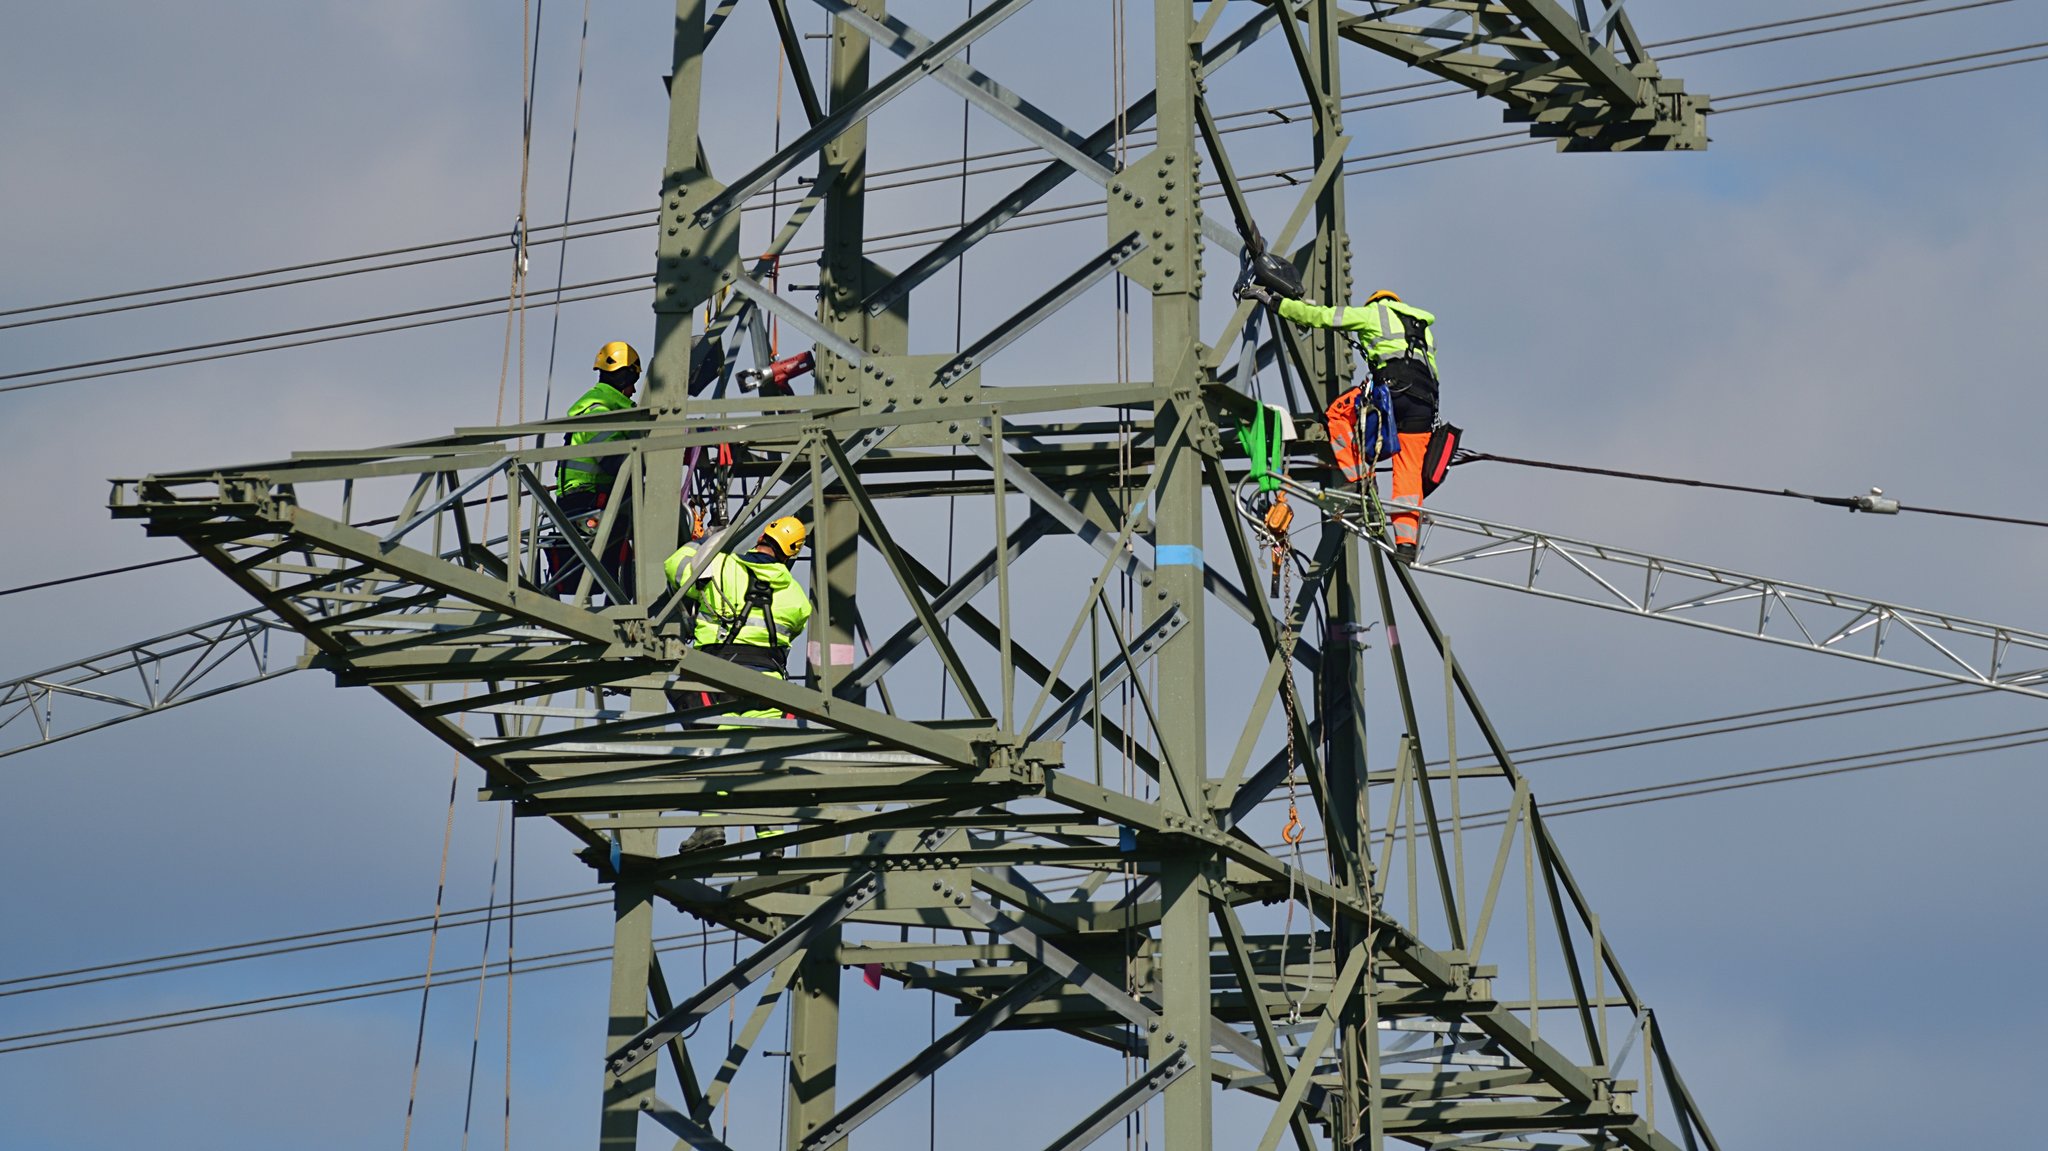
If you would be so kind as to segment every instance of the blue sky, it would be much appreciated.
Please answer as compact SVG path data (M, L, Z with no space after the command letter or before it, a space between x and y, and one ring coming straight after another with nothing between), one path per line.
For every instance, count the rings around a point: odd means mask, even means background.
M1878 484L1910 503L2040 517L2038 307L2048 295L2048 125L2033 65L1716 118L1705 155L1567 157L1536 148L1377 173L1351 182L1354 256L1363 288L1386 283L1440 314L1447 412L1482 450L1845 495ZM2025 995L1922 1003L1923 987L2027 966L2042 953L2041 755L2023 750L1558 819L1558 833L1726 1146L1837 1144L1884 1150L2006 1136L2026 1119L2042 1007ZM0 53L0 308L511 228L518 200L518 6L381 0L359 4L40 5L7 14ZM429 911L452 772L448 755L372 695L302 674L0 763L0 979ZM493 417L504 328L481 321L0 396L0 441L17 479L0 490L0 587L176 553L104 514L106 477L421 437ZM396 1146L404 1120L418 997L401 995L0 1057L0 1142L20 1148ZM1453 510L2036 628L2048 535L2036 531L1484 467L1461 470L1438 499ZM1900 674L1439 581L1424 586L1513 744L1912 684ZM502 293L510 257L493 257L0 334L0 368L11 371ZM2043 724L2037 700L1958 701L1531 768L1540 798ZM641 208L659 180L668 10L644 1L594 6L577 162L576 216ZM0 600L0 675L29 671L245 606L222 579L186 565ZM0 1000L0 1035L419 971L426 945L412 937ZM2042 4L2016 2L1673 62L1693 91L1726 93L2048 39ZM514 1143L534 1148L588 1139L595 1108L603 968L525 976L516 990ZM1042 0L977 46L975 63L1085 131L1111 107L1107 3ZM1094 222L996 240L968 261L959 305L969 339L1101 245ZM729 177L775 132L766 14L746 5L711 82L736 93L707 124L707 147ZM577 55L578 5L545 8L530 196L534 221L559 219ZM433 997L414 1143L457 1142L477 999L467 983ZM1100 290L989 369L1003 383L1109 378L1114 347L1108 295ZM1004 1086L1001 1062L980 1051L945 1080L939 1131L998 1121L1022 1137L1056 1121ZM1493 106L1452 98L1352 118L1355 153L1499 131ZM937 91L908 95L874 123L877 168L957 154L959 104ZM564 309L553 411L603 339L646 339L645 300L632 296ZM485 902L498 816L462 769L447 905ZM1628 9L1651 41L1781 17L1784 4L1635 2ZM848 1041L877 1066L916 1044L899 1022L923 1006L854 987ZM1292 67L1270 43L1210 85L1219 110L1289 99ZM531 827L520 852L521 896L577 891L590 881L551 828ZM503 1069L503 989L491 985L483 1014L476 1139L496 1144ZM605 914L578 909L521 922L524 955L604 944ZM572 246L569 282L643 270L647 237L637 231ZM869 227L880 233L954 215L954 186L877 194ZM1301 139L1284 129L1231 137L1240 171L1300 163ZM952 347L951 277L916 297L917 351ZM773 1137L772 1083L741 1080L733 1125L760 1144ZM1933 1108L1919 1085L1963 1065L1980 1080L1967 1108ZM538 312L527 343L526 412L542 408L549 320ZM1242 708L1241 647L1218 646L1211 698ZM1352 89L1412 79L1394 63L1356 53L1345 64ZM1081 1106L1116 1069L1105 1056L1053 1080ZM475 963L478 932L444 933L436 967ZM894 6L926 30L959 11L955 0ZM870 1139L923 1139L922 1112L892 1118ZM1012 146L999 127L974 117L974 150ZM1270 230L1291 205L1284 193L1255 201ZM1392 722L1374 713L1375 755L1391 755ZM995 195L1013 173L975 179L969 197ZM554 249L538 250L536 281L553 282ZM1263 1118L1226 1107L1224 1131Z

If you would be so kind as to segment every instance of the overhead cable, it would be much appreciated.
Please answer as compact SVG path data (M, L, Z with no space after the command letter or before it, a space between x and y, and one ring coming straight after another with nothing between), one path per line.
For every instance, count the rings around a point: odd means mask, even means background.
M2047 726L1676 780L1656 785L1583 794L1542 805L1544 815L1552 819L1904 765L1933 762L2048 743ZM0 1037L0 1055L362 999L406 993L422 978L416 974L23 1033ZM608 961L610 948L602 946L549 953L522 961L522 972L558 970ZM695 949L735 938L730 931L710 935L678 934L656 938L658 953ZM1466 831L1501 826L1510 811L1504 808L1473 813L1460 823ZM477 974L477 966L445 971L446 976ZM1303 840L1304 849L1324 841L1322 836ZM503 968L499 963L483 977L496 978Z
M0 590L0 597L80 583L111 576L196 560L202 558L198 553L193 553L80 573ZM391 515L352 523L352 527L373 527L397 522L398 516ZM471 508L500 502L506 497L492 496L465 501L461 506Z
M0 310L0 320L89 304L131 300L136 303L0 323L0 330L141 309L499 253L508 241L499 234L484 234L139 289ZM958 168L959 159L929 161L870 171L869 191L880 191L1031 166L1043 161L1043 154L1036 146L1027 145L972 154L971 161L1032 157L1025 161L965 169L926 179L889 182L887 177ZM636 209L577 219L569 218L565 207L563 222L529 226L529 233L557 231L562 235L525 239L527 248L650 228L655 224L656 209ZM1340 108L1350 114L1465 94L1470 90L1451 81L1432 79L1345 93L1340 102L1413 91L1423 95ZM1693 35L1646 45L1650 49L1924 3L1932 0L1893 0L1883 3ZM1291 113L1310 108L1304 100L1216 114L1225 134L1296 123ZM2012 2L2008 0L1974 0L1966 4L1799 32L1797 37L1809 37ZM163 299L145 297L321 269L337 269L317 274ZM1777 38L1708 47L1663 58L1703 55L1792 38ZM568 235L569 228L634 218L641 222ZM346 265L425 252L438 254L358 268ZM777 195L802 189L777 185L769 190ZM1132 143L1139 143L1149 129L1132 134ZM743 212L767 210L768 205L742 207ZM1244 125L1232 122L1247 119L1258 122Z
M0 979L0 998L147 976L192 968L426 933L433 916L418 915L291 934L41 973ZM594 888L522 901L509 914L524 917L606 905L610 898L603 889ZM507 909L478 906L443 912L443 927L452 929L482 924L485 914L505 915Z
M1788 488L1773 488L1539 460L1480 452L1466 452L1459 455L1454 462L1461 465L1474 462L1494 462L1527 468L1585 474L1636 481L1782 498L1856 510L1870 510L1864 506L1870 496L1825 496L1799 492ZM1896 512L1922 514L2031 527L2048 528L2048 521L1981 512L1915 506L1901 502L1896 504ZM1888 503L1882 514L1891 514Z

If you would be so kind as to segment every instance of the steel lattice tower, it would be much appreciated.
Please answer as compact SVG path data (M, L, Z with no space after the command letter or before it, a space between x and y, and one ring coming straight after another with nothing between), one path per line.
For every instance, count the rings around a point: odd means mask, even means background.
M1659 75L1618 3L1491 0L1353 6L1330 0L1153 4L1152 90L1091 134L1072 129L961 58L1030 0L991 0L951 28L912 29L877 0L815 0L834 17L828 74L811 77L787 1L678 0L657 260L654 347L642 409L574 424L627 433L595 449L559 446L571 420L466 430L428 442L116 483L114 511L184 540L296 632L343 684L369 685L484 771L488 796L567 829L614 893L615 925L600 1146L624 1150L661 1127L692 1147L722 1149L708 1119L779 1001L790 1011L789 1149L824 1151L970 1046L1041 1028L1136 1060L1130 1081L1075 1107L1053 1149L1080 1148L1157 1100L1166 1148L1207 1148L1219 1090L1277 1100L1260 1149L1342 1147L1716 1146L1658 1031L1409 573L1386 563L1370 512L1293 541L1300 573L1274 596L1261 541L1238 516L1235 427L1257 410L1228 348L1255 318L1249 303L1205 337L1201 296L1226 291L1252 218L1202 85L1265 37L1282 38L1312 109L1312 171L1273 247L1297 256L1313 298L1342 301L1352 288L1344 212L1341 64L1367 48L1467 86L1567 151L1704 148L1704 101ZM812 521L814 617L805 674L779 682L690 647L661 565L685 534L680 492L704 451L744 444L753 492L705 554L791 512ZM942 84L1046 154L1043 167L900 270L866 249L867 121L918 84ZM1106 246L955 355L910 354L914 290L1073 175L1099 186L1108 217ZM727 183L715 178L699 141L705 62L733 19L775 21L810 127ZM1150 296L1148 369L1135 382L985 386L981 367L1113 275ZM561 595L542 590L544 536L582 549L545 481L545 464L592 452L620 458L632 508L637 600L595 565ZM958 1026L901 1068L857 1073L840 1064L839 989L850 962L956 1001ZM759 354L770 316L816 345L816 392L777 399L687 388L711 340ZM738 965L693 990L665 975L652 938L657 901L757 941ZM1432 643L1385 644L1405 723L1390 764L1372 766L1364 727L1365 623L1394 620L1398 602ZM987 500L993 546L949 581L915 535L892 530L928 501L960 495ZM1342 341L1280 329L1258 352L1289 375L1304 424L1355 374ZM1296 767L1331 855L1324 878L1243 828ZM1416 698L1426 663L1442 670L1447 712L1476 721L1492 753L1484 769L1432 768ZM1241 714L1217 714L1205 678L1226 626L1261 645L1265 684ZM796 172L815 178L766 253L742 256L740 207ZM813 225L823 235L816 312L793 306L762 282L778 255ZM717 1069L683 1035L743 992L759 995L748 1027ZM966 713L941 721L936 700L879 699L887 672L927 658ZM1072 617L1020 619L1012 565L1059 571ZM1143 787L1090 778L1085 763L1104 746L1128 756ZM706 690L796 717L720 727L732 705L689 702ZM894 594L909 620L892 634L866 634L861 607ZM1314 915L1307 933L1268 931L1266 904L1296 898ZM783 833L679 850L691 830L753 825ZM1155 145L1115 165L1120 123L1157 129ZM1293 444L1297 477L1329 469L1326 447L1310 435ZM1470 850L1460 804L1506 810ZM1269 720L1286 729L1286 751L1257 755ZM1221 189L1226 218L1204 212L1207 186ZM618 521L616 500L598 528L602 553ZM1304 634L1318 608L1334 626Z

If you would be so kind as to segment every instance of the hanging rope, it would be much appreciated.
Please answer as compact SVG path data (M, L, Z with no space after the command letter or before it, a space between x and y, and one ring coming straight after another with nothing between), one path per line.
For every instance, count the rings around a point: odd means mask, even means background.
M584 0L575 90L562 219L569 220L572 203L577 150L580 134L580 114L590 18L590 0ZM565 277L566 255L569 246L566 235L558 247L557 284L555 288L546 381L541 417L545 420L551 412L552 384L556 360Z
M508 914L507 918L504 986L505 992L505 1051L504 1074L503 1151L511 1151L511 1113L513 1089L513 998L517 916L509 913L517 906L516 884L517 878L517 816L509 819L508 844Z
M501 807L494 839L483 939L477 972L475 1008L462 1131L459 1147L466 1151L472 1126L476 1073L480 1052L480 1042L485 1000L485 983L489 970L489 958L495 915L495 895L506 820L505 808Z

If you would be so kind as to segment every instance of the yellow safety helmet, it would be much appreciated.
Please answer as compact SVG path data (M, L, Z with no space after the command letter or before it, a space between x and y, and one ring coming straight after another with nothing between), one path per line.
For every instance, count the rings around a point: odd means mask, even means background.
M769 523L761 535L761 543L770 544L783 559L794 559L805 543L808 531L800 520L792 516L786 516Z
M1369 305L1383 299L1387 299L1396 302L1402 302L1400 296L1392 290L1381 289L1373 293L1365 302Z
M595 359L594 368L600 371L613 371L629 368L638 372L641 366L640 356L632 346L622 341L613 341L605 344L599 349Z

